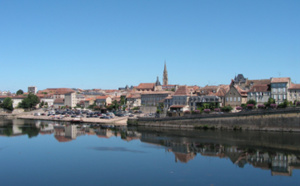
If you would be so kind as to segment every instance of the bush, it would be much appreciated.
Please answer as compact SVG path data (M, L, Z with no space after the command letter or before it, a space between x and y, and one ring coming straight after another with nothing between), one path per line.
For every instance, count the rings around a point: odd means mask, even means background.
M220 112L222 110L219 108L215 108L214 111L216 112Z
M260 105L262 104L258 105L258 108L261 109L265 109L266 106L264 105Z
M300 102L298 102L300 101L296 102L296 106L300 106Z
M269 107L273 108L277 108L277 104L273 104L275 103L269 105L271 106Z
M236 109L237 110L241 110L244 109L240 106L237 106Z
M251 99L252 100L247 101L247 105L248 104L247 106L248 108L248 105L253 104L254 107L257 103L256 101Z
M249 109L253 109L255 105L253 104L247 104L247 108Z
M225 106L221 108L222 112L230 112L233 108L230 106Z
M212 110L209 109L204 109L203 112L208 113Z
M200 114L201 113L200 110L195 110L191 112L193 113L191 114Z

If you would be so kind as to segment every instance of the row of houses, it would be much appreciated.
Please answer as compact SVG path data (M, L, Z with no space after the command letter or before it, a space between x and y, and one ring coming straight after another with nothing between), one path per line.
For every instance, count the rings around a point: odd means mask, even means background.
M208 85L204 87L192 86L179 86L177 85L173 87L173 91L167 91L159 87L158 89L155 84L151 84L141 83L136 90L127 95L127 106L130 108L140 106L158 106L159 104L163 104L165 110L182 110L180 111L194 110L206 103L215 103L222 107L225 106L230 106L234 108L243 104L246 104L248 100L255 100L258 104L262 104L268 101L269 98L273 98L278 105L286 100L292 102L300 101L300 84L294 84L289 77L285 78L276 78L253 80L246 79L241 73L231 81L229 85Z

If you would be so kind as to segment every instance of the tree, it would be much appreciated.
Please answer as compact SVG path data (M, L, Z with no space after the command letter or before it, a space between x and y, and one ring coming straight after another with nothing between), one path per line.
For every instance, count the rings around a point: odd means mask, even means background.
M253 104L255 107L257 103L255 100L251 99L247 101L247 104Z
M24 94L23 90L19 89L16 93L16 95L20 95Z
M13 102L11 98L9 97L7 97L7 99L6 97L1 105L2 108L12 111L13 109Z
M23 99L21 103L19 103L19 107L22 108L27 109L31 109L37 105L40 101L38 97L35 95L31 93L24 99Z
M270 107L271 104L275 104L275 99L271 98L269 98L267 103L266 101L264 104L266 107Z

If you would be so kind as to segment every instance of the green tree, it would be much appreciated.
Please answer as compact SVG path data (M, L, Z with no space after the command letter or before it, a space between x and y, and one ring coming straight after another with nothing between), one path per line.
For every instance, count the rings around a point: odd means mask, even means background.
M13 102L11 98L9 97L7 97L7 99L6 97L1 105L2 108L12 111L13 109Z
M271 98L269 98L267 103L266 101L264 104L266 107L270 107L271 104L275 104L275 99Z
M19 89L16 93L16 95L20 95L24 94L23 90Z
M247 104L253 104L255 107L257 103L255 100L251 99L247 101Z
M19 107L22 108L27 109L31 109L37 105L40 101L38 97L35 95L31 93L24 99L23 99L21 103L19 103Z

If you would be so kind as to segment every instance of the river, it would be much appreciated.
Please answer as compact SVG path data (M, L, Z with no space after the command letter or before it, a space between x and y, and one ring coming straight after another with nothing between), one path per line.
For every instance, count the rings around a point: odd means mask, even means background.
M0 122L0 143L1 185L193 185L300 185L300 133L290 132L266 132L244 131L210 130L185 130L160 128L135 127L129 128L124 126L120 127L109 125L71 125L67 123L57 123L48 121L18 120L2 120Z

